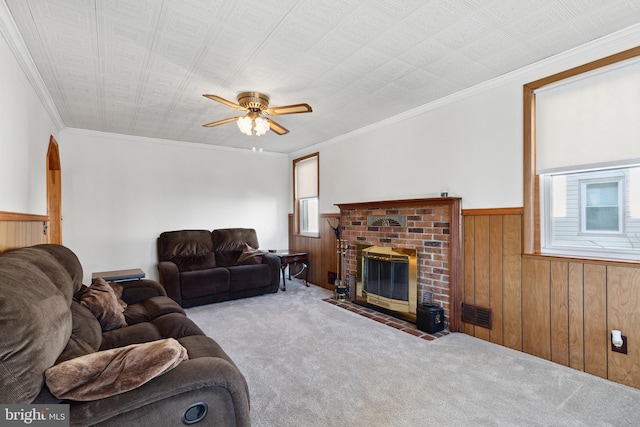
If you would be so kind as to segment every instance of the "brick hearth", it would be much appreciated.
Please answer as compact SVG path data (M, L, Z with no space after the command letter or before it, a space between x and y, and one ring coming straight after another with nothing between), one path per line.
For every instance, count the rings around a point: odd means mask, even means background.
M415 324L403 320L348 301L341 301L331 298L326 298L324 301L365 317L415 336L429 341L441 337L448 335L449 331L445 330L431 334L418 330Z
M458 331L460 327L460 289L458 285L461 251L460 228L461 223L459 198L429 198L404 200L338 204L340 208L341 239L348 241L348 248L345 258L344 273L346 278L357 275L356 249L358 244L416 249L418 254L418 301L420 304L423 293L427 291L433 293L433 302L444 308L446 322L450 331ZM400 227L367 226L367 217L371 215L397 216L401 215L407 218L406 226Z

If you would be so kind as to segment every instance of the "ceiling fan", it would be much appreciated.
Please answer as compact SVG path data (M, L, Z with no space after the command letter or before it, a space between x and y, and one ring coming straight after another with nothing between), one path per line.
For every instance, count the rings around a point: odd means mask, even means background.
M274 131L277 135L284 135L290 131L271 119L262 117L262 114L273 116L312 112L312 108L307 103L289 105L269 108L269 97L259 92L244 92L237 95L238 103L235 103L215 95L205 94L203 96L223 104L236 110L246 112L246 116L237 116L209 123L202 125L205 127L212 127L236 121L241 131L248 135L252 135L252 124L256 135L261 135L270 130Z

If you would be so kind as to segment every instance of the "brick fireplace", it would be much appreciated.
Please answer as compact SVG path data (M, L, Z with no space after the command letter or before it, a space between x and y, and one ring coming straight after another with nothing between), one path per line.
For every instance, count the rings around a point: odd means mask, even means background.
M417 272L418 304L422 303L423 295L433 296L433 303L444 308L446 322L450 331L459 331L461 322L460 318L461 288L458 282L461 278L461 198L448 197L337 204L340 210L341 239L346 240L349 246L344 257L343 278L354 285L358 274L357 257L357 248L369 245L417 250Z

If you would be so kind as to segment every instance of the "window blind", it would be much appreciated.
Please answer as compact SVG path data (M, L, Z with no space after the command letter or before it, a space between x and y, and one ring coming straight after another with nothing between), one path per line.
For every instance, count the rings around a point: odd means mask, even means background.
M296 199L301 199L305 198L318 197L318 156L313 156L297 162L295 167L296 185Z
M635 164L640 162L640 60L635 58L630 60L552 84L535 91L536 125L536 173L562 172L571 170Z

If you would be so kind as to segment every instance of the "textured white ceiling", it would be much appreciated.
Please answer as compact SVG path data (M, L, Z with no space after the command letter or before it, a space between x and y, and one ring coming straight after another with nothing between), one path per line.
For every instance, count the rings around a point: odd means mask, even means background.
M266 151L290 153L385 119L626 27L640 22L640 2L634 0L371 0L96 0L4 0L66 127L250 149L257 140ZM233 116L238 112L201 96L206 93L219 95L232 101L242 91L260 91L272 97L270 107L305 102L313 106L314 113L282 116L274 118L291 132L281 137L272 132L260 137L243 136L234 123L207 129L200 125Z

